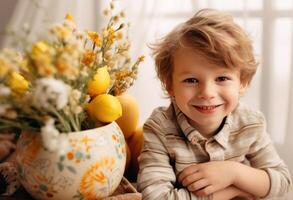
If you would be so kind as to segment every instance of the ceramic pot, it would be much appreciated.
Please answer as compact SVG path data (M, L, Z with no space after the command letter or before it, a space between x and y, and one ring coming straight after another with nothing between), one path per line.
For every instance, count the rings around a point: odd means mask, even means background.
M100 199L109 196L118 186L123 176L126 159L126 150L124 137L122 132L117 123L113 122L105 126L94 129L77 132L73 132L66 135L69 145L64 155L56 152L50 152L43 147L42 142L41 135L32 133L22 133L17 144L16 159L19 175L19 180L30 195L37 199L63 200L76 199Z

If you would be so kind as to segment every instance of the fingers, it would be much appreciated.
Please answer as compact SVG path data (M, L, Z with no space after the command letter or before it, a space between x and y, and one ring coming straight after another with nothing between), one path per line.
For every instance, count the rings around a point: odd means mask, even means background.
M209 185L208 181L205 179L201 179L197 181L192 183L187 186L188 191L192 192L197 191L206 187Z
M198 171L194 172L194 173L187 176L182 180L181 184L186 187L187 186L197 181L198 181L203 178L202 174L198 173Z
M197 165L191 165L187 167L181 172L180 173L178 177L178 180L181 184L182 182L186 177L190 176L190 175L195 173L198 172L199 169L198 169Z
M216 192L216 189L211 185L208 186L199 190L194 193L195 195L200 196L206 196L215 192Z
M209 185L207 179L204 179L203 175L199 172L199 168L198 165L192 165L187 167L179 174L178 179L178 181L191 192L193 192L201 189Z

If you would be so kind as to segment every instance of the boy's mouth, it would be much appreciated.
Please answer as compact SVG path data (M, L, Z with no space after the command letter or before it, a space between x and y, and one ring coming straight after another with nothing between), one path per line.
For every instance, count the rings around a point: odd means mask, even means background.
M221 106L223 104L218 104L220 105L209 105L205 106L207 105L199 106L194 105L196 106L194 106L199 112L204 113L211 113L215 111L217 107Z

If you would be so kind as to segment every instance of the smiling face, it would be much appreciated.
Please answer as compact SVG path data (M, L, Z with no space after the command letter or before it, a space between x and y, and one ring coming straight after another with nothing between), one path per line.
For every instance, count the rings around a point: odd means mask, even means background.
M224 118L236 108L240 95L245 91L246 87L240 84L240 74L238 69L230 69L224 66L221 66L208 62L206 58L196 53L190 49L181 48L174 53L172 80L172 84L170 90L168 91L170 96L174 96L176 103L179 108L189 119L189 123L196 128L199 132L205 136L208 136L215 133L220 126Z

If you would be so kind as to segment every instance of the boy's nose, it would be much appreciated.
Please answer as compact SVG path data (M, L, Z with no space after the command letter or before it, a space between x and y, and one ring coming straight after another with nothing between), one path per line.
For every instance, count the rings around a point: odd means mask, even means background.
M198 98L202 99L207 100L211 99L215 97L215 90L213 86L209 84L203 84L200 88L199 92L198 93Z

